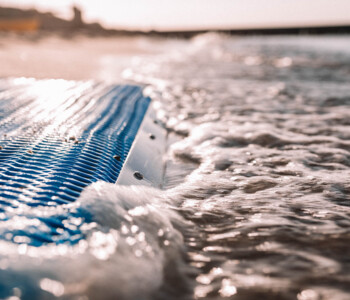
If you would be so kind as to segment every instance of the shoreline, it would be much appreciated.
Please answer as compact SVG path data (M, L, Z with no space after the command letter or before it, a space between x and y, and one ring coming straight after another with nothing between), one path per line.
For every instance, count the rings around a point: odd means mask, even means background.
M81 11L74 7L75 17L71 20L65 20L57 17L53 14L49 12L40 12L34 9L24 9L5 7L0 7L0 22L9 22L9 30L6 31L6 26L0 27L0 33L4 32L14 32L27 33L29 32L42 34L51 33L57 33L63 36L85 35L90 36L112 37L127 36L147 36L188 39L200 34L211 32L220 33L230 35L316 35L333 34L337 35L342 34L350 34L350 24L335 25L327 26L322 25L316 26L308 26L300 27L294 26L278 28L271 27L265 28L245 28L238 29L232 28L222 29L208 28L208 29L169 31L161 31L153 30L149 31L117 29L109 29L104 27L98 23L86 23L83 21ZM12 23L17 21L37 22L37 27L34 31L31 26L29 30L13 30Z

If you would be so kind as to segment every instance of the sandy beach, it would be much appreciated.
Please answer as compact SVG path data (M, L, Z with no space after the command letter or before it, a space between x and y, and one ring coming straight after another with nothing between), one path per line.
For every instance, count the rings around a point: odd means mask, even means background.
M155 47L151 48L150 41L140 37L90 37L81 35L77 35L73 37L67 38L52 34L47 35L43 34L22 35L12 34L0 34L0 77L20 77L49 78L58 78L70 80L121 80L120 75L124 68L129 65L133 57L141 55L143 56L157 53L161 51Z

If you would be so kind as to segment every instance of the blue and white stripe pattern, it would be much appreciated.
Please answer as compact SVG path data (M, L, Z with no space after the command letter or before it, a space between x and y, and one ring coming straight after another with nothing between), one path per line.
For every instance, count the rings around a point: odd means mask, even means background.
M86 186L99 180L112 183L116 181L147 110L150 99L143 96L141 87L126 85L108 85L91 82L79 82L55 80L13 79L11 80L0 80L0 222L20 214L22 208L45 206L50 207L74 202ZM64 227L60 218L41 219L51 230L51 234L40 234L31 240L30 244L37 245L48 242L52 242L57 228ZM30 237L31 232L25 231L25 235ZM7 235L2 231L0 239ZM75 236L72 231L68 236Z

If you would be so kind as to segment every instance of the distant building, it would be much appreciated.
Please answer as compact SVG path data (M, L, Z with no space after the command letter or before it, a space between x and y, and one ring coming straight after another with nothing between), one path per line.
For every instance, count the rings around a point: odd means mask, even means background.
M82 28L84 25L84 23L82 17L82 13L80 9L78 7L74 6L73 9L73 14L74 12L73 18L71 22L73 28L76 29Z
M34 18L26 18L20 19L22 18L18 19L14 19L8 20L0 19L0 31L6 31L27 32L33 32L37 31L40 27L40 23L38 19Z

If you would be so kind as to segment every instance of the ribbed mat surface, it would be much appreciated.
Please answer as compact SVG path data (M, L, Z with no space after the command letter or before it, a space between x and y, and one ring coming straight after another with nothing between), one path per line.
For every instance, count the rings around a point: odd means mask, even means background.
M86 82L76 82L60 80L47 80L16 79L12 80L0 80L0 221L5 221L13 217L13 212L23 207L54 206L75 201L86 186L93 182L100 180L112 183L116 181L148 107L150 99L143 96L141 88L127 85L115 86ZM62 227L62 220L49 218L40 220L51 228L51 234L36 236L30 244L39 245L43 242L51 242L53 234L57 228ZM0 237L4 238L6 231L1 230ZM25 231L26 236L31 234Z

